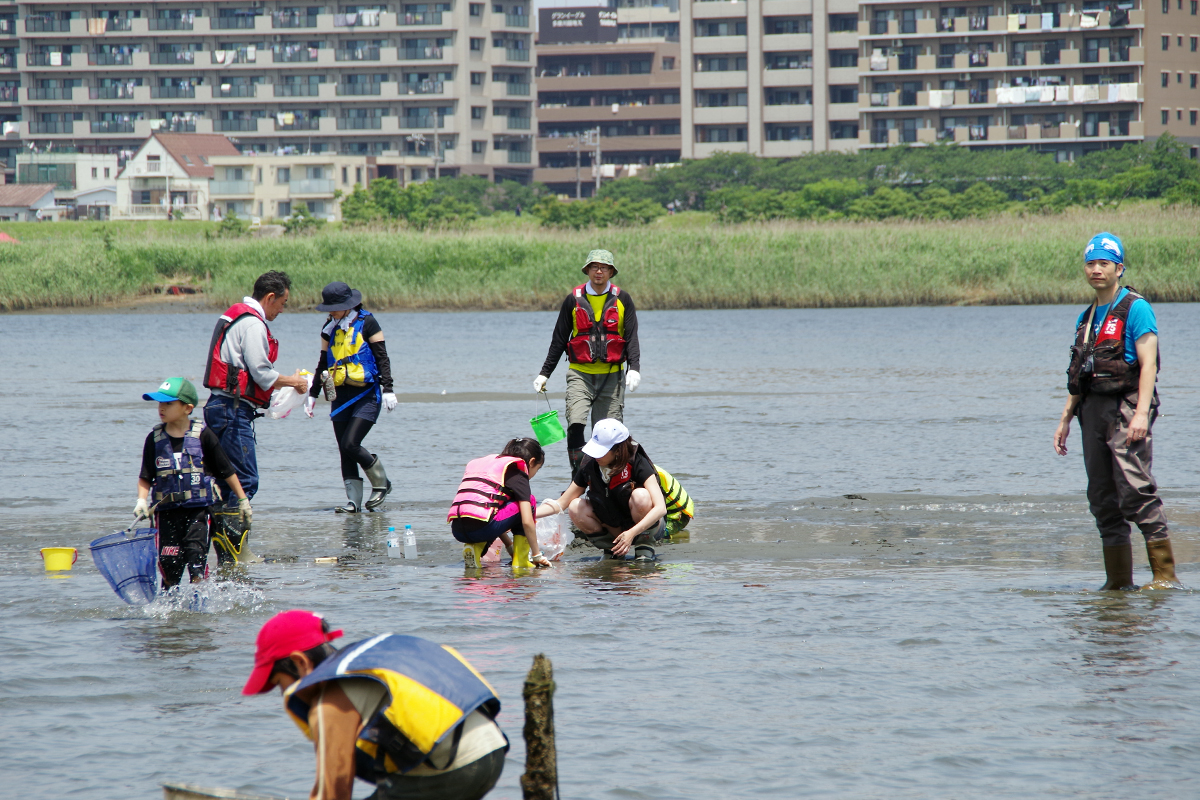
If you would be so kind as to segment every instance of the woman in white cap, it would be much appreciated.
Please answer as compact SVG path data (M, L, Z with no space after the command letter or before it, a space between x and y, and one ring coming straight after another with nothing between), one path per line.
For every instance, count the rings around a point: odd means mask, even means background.
M668 473L656 467L640 444L632 439L627 428L616 419L604 419L594 425L592 437L582 448L583 457L569 487L558 499L543 503L538 510L538 517L548 516L566 509L576 527L585 534L592 545L603 550L606 559L623 559L632 547L636 560L651 561L656 557L652 544L684 528L693 516L693 503L679 482Z
M312 418L317 395L320 390L322 373L327 371L336 388L331 419L341 458L341 470L348 502L336 510L340 512L355 513L363 510L364 483L358 468L364 469L373 489L364 507L372 510L381 505L392 487L380 459L362 446L362 441L378 419L381 404L390 413L397 404L383 332L376 317L363 307L361 293L342 282L333 282L323 288L321 303L315 309L330 313L321 333L321 349L313 383L305 407L305 413Z

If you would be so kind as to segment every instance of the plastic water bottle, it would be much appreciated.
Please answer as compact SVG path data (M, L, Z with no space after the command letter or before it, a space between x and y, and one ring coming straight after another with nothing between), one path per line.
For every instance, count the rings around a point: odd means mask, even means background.
M407 559L417 559L417 545L415 535L410 524L406 524L404 532L403 551L403 557Z
M389 527L388 532L388 537L386 541L387 553L390 558L398 558L402 557L402 552L400 542L395 531L395 527Z

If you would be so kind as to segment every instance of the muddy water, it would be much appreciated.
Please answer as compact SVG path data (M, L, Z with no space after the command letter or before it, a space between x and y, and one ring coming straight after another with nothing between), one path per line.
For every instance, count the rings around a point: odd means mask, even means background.
M689 541L662 549L653 567L601 564L573 548L553 570L526 576L505 568L465 574L441 518L463 463L526 431L535 407L527 387L544 356L551 314L382 314L402 404L366 440L383 459L398 490L383 512L351 519L329 513L342 489L329 424L322 420L260 421L255 548L272 560L204 589L203 610L170 597L145 610L120 605L84 554L72 572L52 578L40 570L39 546L85 544L129 519L142 437L157 418L139 395L169 374L200 375L212 314L28 315L0 318L10 366L0 388L0 603L3 608L0 755L6 797L152 798L162 781L181 781L303 796L311 784L311 751L273 698L241 698L258 624L278 610L299 606L322 610L354 639L390 629L453 644L493 681L505 704L500 720L514 744L495 798L518 798L522 763L520 684L533 654L544 651L555 662L562 795L574 798L836 797L840 798L1193 796L1199 752L1200 596L1191 592L1113 597L1090 591L1102 581L1098 541L1086 512L1077 437L1065 460L1050 450L1073 308L997 308L645 313L643 386L627 403L626 421L656 460L679 477L699 502ZM1156 473L1168 502L1183 579L1192 584L1200 510L1200 385L1190 368L1200 337L1196 306L1162 304L1164 413L1156 427ZM318 315L288 312L274 325L288 369L315 362ZM416 528L422 556L414 563L386 559L382 544L388 525ZM562 445L533 484L538 495L553 495L567 483ZM550 387L562 393L561 366Z

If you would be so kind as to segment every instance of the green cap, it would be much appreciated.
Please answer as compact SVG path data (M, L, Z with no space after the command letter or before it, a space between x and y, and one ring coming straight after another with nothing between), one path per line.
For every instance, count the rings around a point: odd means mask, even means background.
M143 399L148 401L167 402L180 401L193 406L198 405L198 394L193 384L184 377L171 377L164 381L155 392L143 394Z
M602 249L594 249L589 252L582 271L586 272L588 266L594 263L600 263L614 268L614 276L616 272L613 255L610 251Z

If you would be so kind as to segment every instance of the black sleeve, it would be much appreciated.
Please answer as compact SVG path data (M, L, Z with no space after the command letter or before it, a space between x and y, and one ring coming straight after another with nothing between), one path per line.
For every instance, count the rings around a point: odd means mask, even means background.
M508 469L504 482L505 491L514 502L530 502L532 494L529 477L513 464Z
M559 315L552 334L552 339L546 359L540 372L542 376L549 377L553 372L558 362L562 357L570 338L573 325L573 317L575 305L573 295L568 295L561 306Z
M376 317L372 315L367 317L363 325L362 335L364 339L368 340L373 336L382 332L381 326Z
M590 456L583 455L578 468L575 471L572 477L572 482L577 485L585 489L589 488L590 477L592 472L598 469L595 465L595 459Z
M326 369L328 361L327 358L328 354L328 350L320 350L319 357L314 373L314 379L308 393L310 397L317 397L322 389L321 373Z
M203 454L205 471L216 479L223 481L235 472L230 460L224 451L217 436L206 426L201 432L200 441Z
M378 380L383 392L388 393L393 392L393 383L390 365L390 361L384 340L376 342L370 342L369 346L375 360L378 373Z
M628 369L640 372L640 346L638 336L638 323L636 309L630 295L622 289L618 298L624 307L624 337L626 341L626 348L625 353L628 364Z
M639 450L633 460L632 467L632 478L635 486L640 488L644 486L647 480L657 474L655 467L648 457L643 451Z
M153 483L157 470L155 464L155 450L152 432L146 436L143 448L139 478Z

